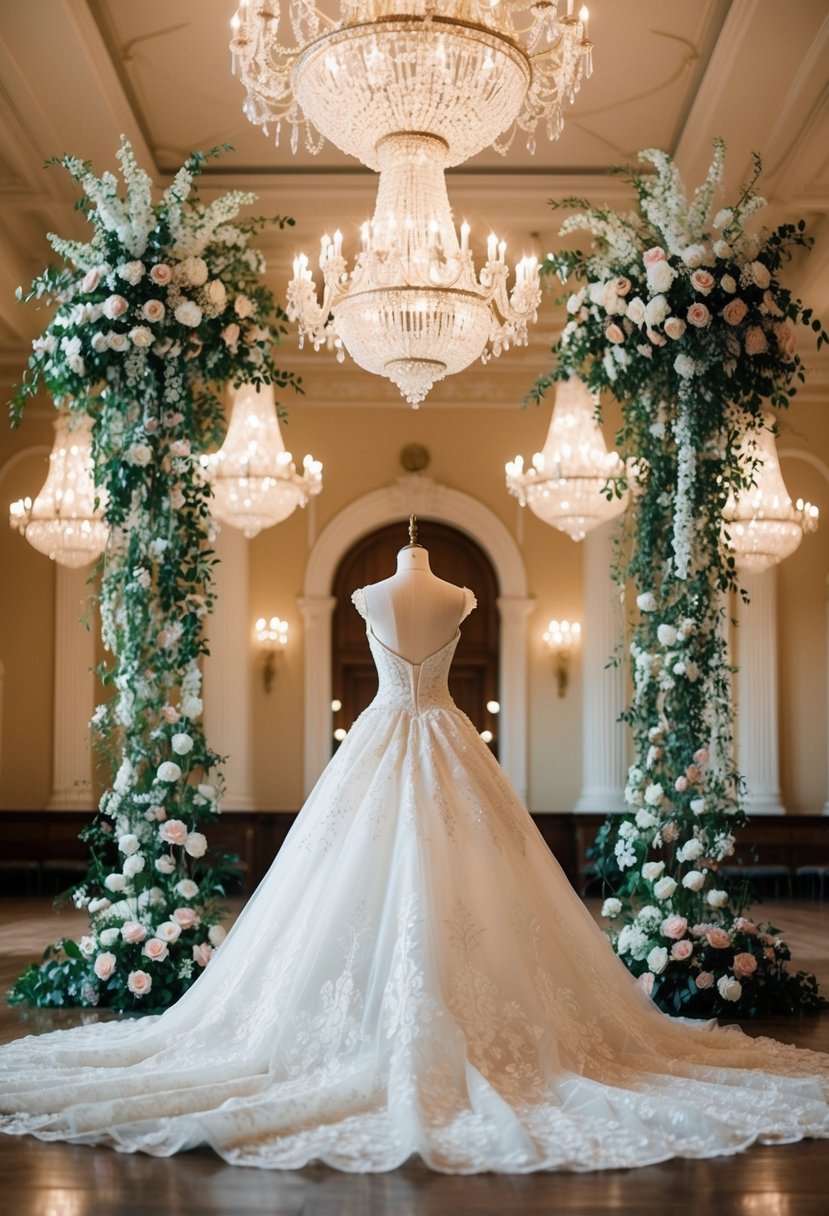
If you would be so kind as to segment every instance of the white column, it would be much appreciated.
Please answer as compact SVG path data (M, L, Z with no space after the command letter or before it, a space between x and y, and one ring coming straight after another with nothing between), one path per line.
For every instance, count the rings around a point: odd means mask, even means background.
M204 660L204 725L208 745L219 754L228 757L223 768L226 789L222 802L222 811L253 809L250 715L250 688L252 623L249 618L249 543L240 530L229 526L222 526L214 546L219 562L215 571L217 597L215 608L207 623L210 654Z
M91 611L88 602L91 593L87 585L90 568L72 569L57 564L56 573L52 789L46 806L48 810L92 809L94 805L88 726L94 707L95 695L95 622L81 623L81 618Z
M743 574L739 580L750 598L748 605L739 601L737 642L739 659L738 668L738 767L746 783L745 811L750 815L786 813L781 801L779 778L777 633L777 566L758 574Z
M499 694L501 705L499 717L499 759L501 766L522 798L527 801L527 620L535 605L535 599L519 597L500 597L497 602L500 619L500 651Z
M827 594L826 611L827 635L826 676L827 696L827 702L826 706L827 718L827 760L829 768L829 576L827 576L826 585ZM822 811L823 816L829 816L829 792Z
M304 689L305 705L304 780L305 798L309 795L331 756L332 734L331 699L332 695L331 636L332 615L337 602L336 598L331 596L300 597L297 601L304 621Z
M606 813L621 812L625 809L624 796L628 764L627 727L618 719L626 706L626 656L621 654L619 666L607 666L611 657L618 653L618 645L623 633L621 600L611 575L614 557L613 537L618 521L611 521L590 531L583 542L584 564L584 618L582 632L582 790L575 808L575 813Z

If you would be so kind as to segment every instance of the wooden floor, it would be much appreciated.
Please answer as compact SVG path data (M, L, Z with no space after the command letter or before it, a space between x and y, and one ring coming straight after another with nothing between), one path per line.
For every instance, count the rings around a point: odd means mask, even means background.
M414 1164L385 1175L345 1175L319 1166L294 1173L229 1167L205 1149L164 1160L0 1136L0 1213L4 1216L385 1216L598 1216L609 1213L633 1216L826 1216L829 1211L829 1147L826 1141L775 1147L755 1146L743 1154L701 1162L677 1160L638 1170L585 1174L446 1177ZM71 911L56 916L45 899L0 900L0 988L6 989L20 969L56 937L85 929L85 916ZM785 903L767 905L762 913L782 930L792 945L796 966L815 971L829 995L829 903ZM829 1052L829 1010L820 1017L749 1024L746 1029ZM0 1007L0 1042L79 1021L78 1012L21 1014L4 1006Z

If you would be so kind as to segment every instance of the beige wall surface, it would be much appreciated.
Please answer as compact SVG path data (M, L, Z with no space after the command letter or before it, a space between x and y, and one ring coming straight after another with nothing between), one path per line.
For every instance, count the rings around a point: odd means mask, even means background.
M520 409L518 403L527 386L516 379L514 408L407 409L401 406L379 408L368 398L365 407L323 408L301 398L287 401L286 444L298 459L307 451L324 462L324 490L312 506L250 542L250 630L256 617L278 614L290 622L290 640L271 694L265 695L258 657L251 686L253 787L257 808L293 809L302 801L304 651L299 605L310 548L325 525L357 498L394 482L402 473L399 457L405 444L416 442L426 446L432 459L425 474L488 505L516 538L527 570L528 594L536 601L528 623L528 704L529 803L532 811L572 810L581 789L581 679L577 655L567 696L559 700L541 636L550 617L583 619L581 548L519 507L505 491L503 465L519 451L527 457L543 445L551 407ZM793 405L779 440L784 477L792 497L802 496L819 505L824 523L778 571L781 780L784 804L791 813L819 813L827 799L827 577L829 573L829 416L823 403L807 401ZM0 661L5 668L0 765L0 808L43 807L51 787L54 603L54 567L7 527L1 527ZM39 489L45 472L45 453L51 441L51 415L45 406L33 409L17 432L0 431L0 493L4 512L8 501ZM60 729L86 732L85 723L65 723ZM604 426L610 439L615 420L612 410ZM421 535L428 548L428 524Z

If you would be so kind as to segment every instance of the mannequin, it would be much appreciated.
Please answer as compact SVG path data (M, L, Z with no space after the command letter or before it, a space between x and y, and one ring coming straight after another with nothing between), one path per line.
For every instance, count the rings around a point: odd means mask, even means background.
M419 665L455 637L465 608L466 597L465 590L439 578L431 571L427 550L417 542L417 516L411 515L409 526L410 542L397 554L397 570L391 577L366 587L364 591L374 634L383 645L413 665Z

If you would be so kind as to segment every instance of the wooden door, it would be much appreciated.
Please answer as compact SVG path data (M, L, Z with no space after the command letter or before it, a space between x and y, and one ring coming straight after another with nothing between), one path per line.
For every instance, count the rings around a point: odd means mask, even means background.
M499 625L497 607L498 586L494 570L484 551L467 535L447 525L419 519L419 540L428 549L432 571L439 577L473 590L479 604L463 624L449 679L450 691L457 705L468 715L479 731L490 730L493 736L491 746L497 756L498 715L487 709L487 702L498 701ZM334 715L334 727L347 729L377 693L377 679L365 633L365 623L350 601L353 589L387 578L396 571L396 553L408 542L407 521L401 521L360 539L344 556L334 578L333 595L338 599L333 618L332 697L343 705Z

